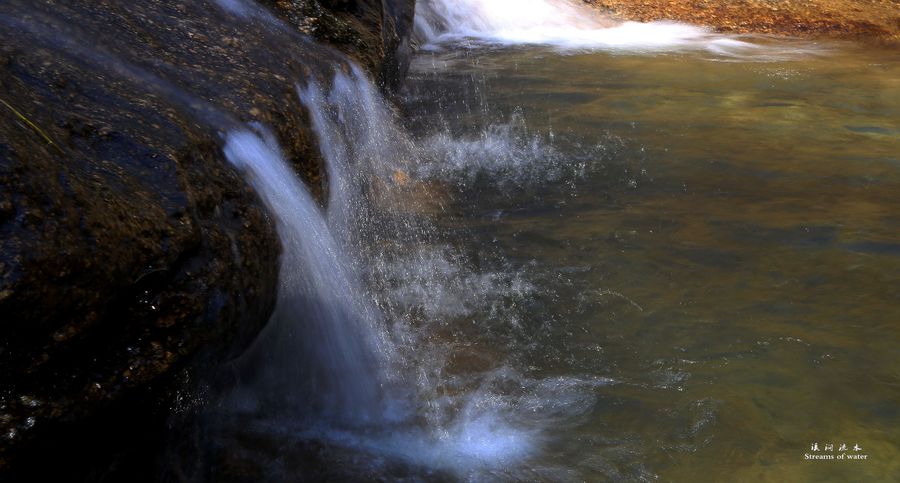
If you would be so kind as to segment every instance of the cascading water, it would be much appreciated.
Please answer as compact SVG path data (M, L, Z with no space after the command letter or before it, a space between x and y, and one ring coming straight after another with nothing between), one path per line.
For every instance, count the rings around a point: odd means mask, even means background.
M817 50L813 45L768 47L764 48L738 37L715 34L706 28L671 22L618 22L602 16L588 7L571 0L421 0L416 4L415 36L424 46L433 48L437 44L471 39L492 44L509 45L548 45L567 50L599 50L652 53L685 50L706 50L715 54L731 57L753 57L764 56L768 59L813 52Z
M607 381L600 379L559 378L548 380L528 378L503 365L460 378L444 375L451 352L436 332L447 318L475 315L479 304L520 291L527 294L527 285L500 275L471 273L453 251L434 239L421 216L401 174L416 162L419 150L394 121L393 115L366 77L353 65L348 72L337 70L329 93L314 81L298 88L298 95L309 110L328 169L328 209L324 214L301 182L291 172L271 135L260 126L227 134L225 154L234 165L244 171L274 215L284 250L278 303L270 324L241 363L243 380L228 402L232 412L249 416L265 427L293 428L290 436L373 453L419 467L451 472L472 479L481 474L514 471L515 463L536 452L542 429L586 410L593 402L593 388Z
M385 385L389 378L393 349L382 332L379 314L369 301L347 264L340 244L334 237L315 201L304 186L288 168L272 136L260 128L258 132L246 131L232 132L227 136L225 154L234 165L245 171L275 216L283 250L278 304L268 326L249 355L256 373L251 377L251 391L265 402L269 394L277 394L276 409L310 417L326 418L333 423L355 425L381 422L387 415Z
M566 0L487 1L479 0L428 0L419 2L415 25L418 37L430 42L472 38L503 44L548 44L566 48L590 48L636 50L667 50L691 45L710 40L709 32L701 28L671 23L642 24L634 22L618 23L602 17L589 9Z
M514 0L484 1L474 0L444 1L419 1L415 26L418 34L426 39L436 39L443 35L454 36L470 35L477 36L496 34L500 37L505 33L532 31L536 33L553 29L567 28L587 30L613 26L613 22L595 16L566 2L552 2L544 0Z

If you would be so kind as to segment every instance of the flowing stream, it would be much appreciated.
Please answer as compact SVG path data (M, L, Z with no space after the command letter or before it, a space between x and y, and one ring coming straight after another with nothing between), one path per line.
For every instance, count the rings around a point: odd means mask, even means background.
M900 282L900 56L894 51L763 37L729 37L678 24L620 24L595 16L571 2L542 0L512 2L423 0L417 10L416 34L422 47L400 99L400 118L358 68L336 70L331 84L299 83L296 94L309 111L329 173L324 211L292 173L263 125L229 132L224 153L247 176L273 214L284 249L278 305L270 325L241 363L240 385L227 401L230 425L222 439L231 467L260 466L259 478L277 480L306 478L589 481L602 480L799 480L813 478L877 479L900 472L896 459L900 392L897 313ZM859 445L869 456L867 463L825 466L802 459L815 442Z

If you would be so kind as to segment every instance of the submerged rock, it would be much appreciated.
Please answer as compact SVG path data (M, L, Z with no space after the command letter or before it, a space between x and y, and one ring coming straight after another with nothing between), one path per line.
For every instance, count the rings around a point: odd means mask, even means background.
M315 25L317 32L341 32L331 43L362 59L388 90L402 79L411 11L408 1L321 1L316 8L337 20L312 19L290 5L304 2L271 2L273 10L245 0L162 2L151 0L123 2L9 0L0 4L0 309L0 478L59 476L94 479L141 474L147 479L169 415L204 405L202 391L185 393L186 379L202 377L225 360L237 356L266 323L276 299L279 247L271 219L253 190L225 160L221 150L222 133L251 121L271 125L298 172L321 191L320 158L305 114L295 91L310 75L327 79L348 60L341 52L317 44L301 32L304 25Z

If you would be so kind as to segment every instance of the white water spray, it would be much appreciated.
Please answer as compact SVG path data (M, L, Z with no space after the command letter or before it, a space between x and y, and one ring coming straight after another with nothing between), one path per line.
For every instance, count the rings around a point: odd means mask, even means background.
M565 378L555 381L529 379L506 367L447 381L441 375L446 349L429 335L425 325L412 330L401 305L388 294L377 295L360 277L405 279L415 272L434 293L421 294L424 300L410 302L435 309L423 312L436 319L458 315L452 303L444 314L441 293L456 282L442 279L447 273L431 270L434 265L417 224L396 216L393 203L384 207L373 185L389 191L400 189L384 181L416 151L369 80L354 66L347 72L338 70L329 92L313 81L297 90L308 110L329 170L329 210L324 214L303 184L291 172L272 135L260 126L227 134L225 154L247 176L275 217L283 248L280 289L275 314L245 362L250 372L231 400L232 410L253 416L261 430L316 441L380 455L369 465L386 458L425 468L446 470L468 480L490 475L514 475L522 461L538 452L544 428L590 409L594 391L604 380ZM458 277L465 285L457 288L474 303L492 288L464 282L485 277Z

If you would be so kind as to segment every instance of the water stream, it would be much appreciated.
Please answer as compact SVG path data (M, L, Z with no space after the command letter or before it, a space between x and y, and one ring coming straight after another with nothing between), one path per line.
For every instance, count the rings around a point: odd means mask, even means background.
M350 479L549 480L796 480L816 478L878 479L900 471L896 460L900 391L897 314L900 282L900 127L900 57L893 51L761 37L728 37L676 24L615 24L564 1L491 2L420 2L416 32L423 46L401 98L402 122L359 69L336 70L332 84L298 83L297 94L309 111L329 171L328 200L324 211L291 173L271 136L259 125L227 134L225 154L248 178L275 216L284 249L278 307L268 328L242 363L242 381L227 408L239 419L224 444L231 459L264 467L264 480L303 479L319 461L319 476ZM814 442L859 444L870 457L866 463L825 466L802 460Z

